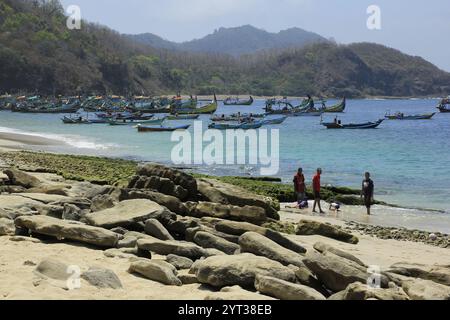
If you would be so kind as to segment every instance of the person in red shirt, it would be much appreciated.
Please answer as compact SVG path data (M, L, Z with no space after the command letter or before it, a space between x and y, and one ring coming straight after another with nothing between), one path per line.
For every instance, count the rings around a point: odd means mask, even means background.
M303 174L303 169L299 168L297 173L295 176L293 181L296 195L298 203L299 203L303 202L306 198L306 191L305 178Z
M318 168L320 169L317 169L317 174L314 176L313 181L313 187L314 199L315 199L313 208L313 212L316 213L316 206L318 205L321 214L322 212L322 214L326 213L322 210L321 205L321 193L320 195L321 189L321 179L322 169Z

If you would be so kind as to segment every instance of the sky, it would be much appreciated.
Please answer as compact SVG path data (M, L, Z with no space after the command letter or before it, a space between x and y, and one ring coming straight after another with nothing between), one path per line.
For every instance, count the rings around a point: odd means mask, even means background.
M61 0L65 8L71 5L79 5L83 19L105 25L122 33L133 34L150 32L168 40L180 42L201 38L221 27L235 27L249 24L270 32L278 32L287 28L296 27L317 33L327 38L334 38L338 43L371 42L383 44L400 50L408 54L422 57L450 73L450 0L271 0ZM373 15L373 11L368 15L368 6L376 5L380 10L380 29L370 30L367 25L367 20Z

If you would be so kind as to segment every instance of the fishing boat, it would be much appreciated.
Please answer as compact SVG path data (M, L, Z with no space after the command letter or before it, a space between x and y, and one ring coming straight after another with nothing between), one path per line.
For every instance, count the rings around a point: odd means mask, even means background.
M171 115L167 117L167 120L173 121L178 120L194 120L198 119L200 115L191 115L188 114L184 115Z
M325 107L323 110L323 112L328 113L341 113L345 111L346 107L346 98L344 97L341 103L338 104L334 106L329 107Z
M398 112L393 115L390 114L386 114L385 117L388 120L427 120L432 119L435 114L435 113L426 114L416 115L405 115L405 114L401 112Z
M341 121L337 121L337 120L331 123L320 123L328 129L374 129L381 125L384 120L385 119L381 119L376 122L371 122L356 124L350 123L352 124L342 124Z
M124 118L125 119L112 119L108 120L108 123L113 126L121 126L137 124L157 125L161 125L166 119L165 116L164 118L160 118L145 120L128 119Z
M150 127L139 125L137 126L138 132L171 132L179 130L185 130L189 129L190 125L187 125L175 127L162 127L164 126L158 127Z
M278 125L284 123L284 122L287 118L287 116L286 116L284 117L283 117L272 119L263 120L260 122L264 125Z
M213 114L217 111L218 105L216 96L214 94L214 99L211 103L199 108L195 108L191 109L192 108L184 109L180 109L172 108L172 110L171 114L174 115L178 114L179 115L192 115L209 114Z
M208 128L210 129L225 130L236 130L240 129L244 130L255 129L261 128L263 126L263 122L253 122L255 123L250 123L232 124L218 123L214 123L210 124Z
M437 108L438 108L441 113L450 113L450 97L447 98L442 100Z
M93 123L89 120L85 118L81 117L74 118L65 116L62 119L63 123L66 124L90 124Z
M296 112L293 112L286 115L293 117L318 117L322 116L324 112L322 110L312 109L312 110Z
M241 100L238 98L233 98L229 97L226 99L223 102L225 106L251 106L254 102L254 100L252 96L250 96L249 100Z

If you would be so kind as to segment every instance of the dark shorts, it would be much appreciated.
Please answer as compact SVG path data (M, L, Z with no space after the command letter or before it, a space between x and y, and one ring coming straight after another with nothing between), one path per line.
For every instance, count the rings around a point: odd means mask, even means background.
M372 206L372 200L370 196L364 196L364 202L366 207L369 208Z
M321 199L321 195L320 191L314 191L314 198L315 200L319 200Z

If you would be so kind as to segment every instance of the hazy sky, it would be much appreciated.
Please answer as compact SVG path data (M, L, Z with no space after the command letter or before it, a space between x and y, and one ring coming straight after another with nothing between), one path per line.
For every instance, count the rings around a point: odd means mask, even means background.
M139 33L150 32L172 41L181 42L203 37L220 27L234 27L248 24L273 32L292 27L298 27L318 33L328 38L333 37L340 43L346 43L366 41L380 43L399 49L406 53L421 56L447 71L450 71L450 0L272 0L61 0L64 6L79 5L84 19L102 24L123 33ZM368 15L367 8L371 5L378 5L381 10L381 30L368 30L367 25Z

